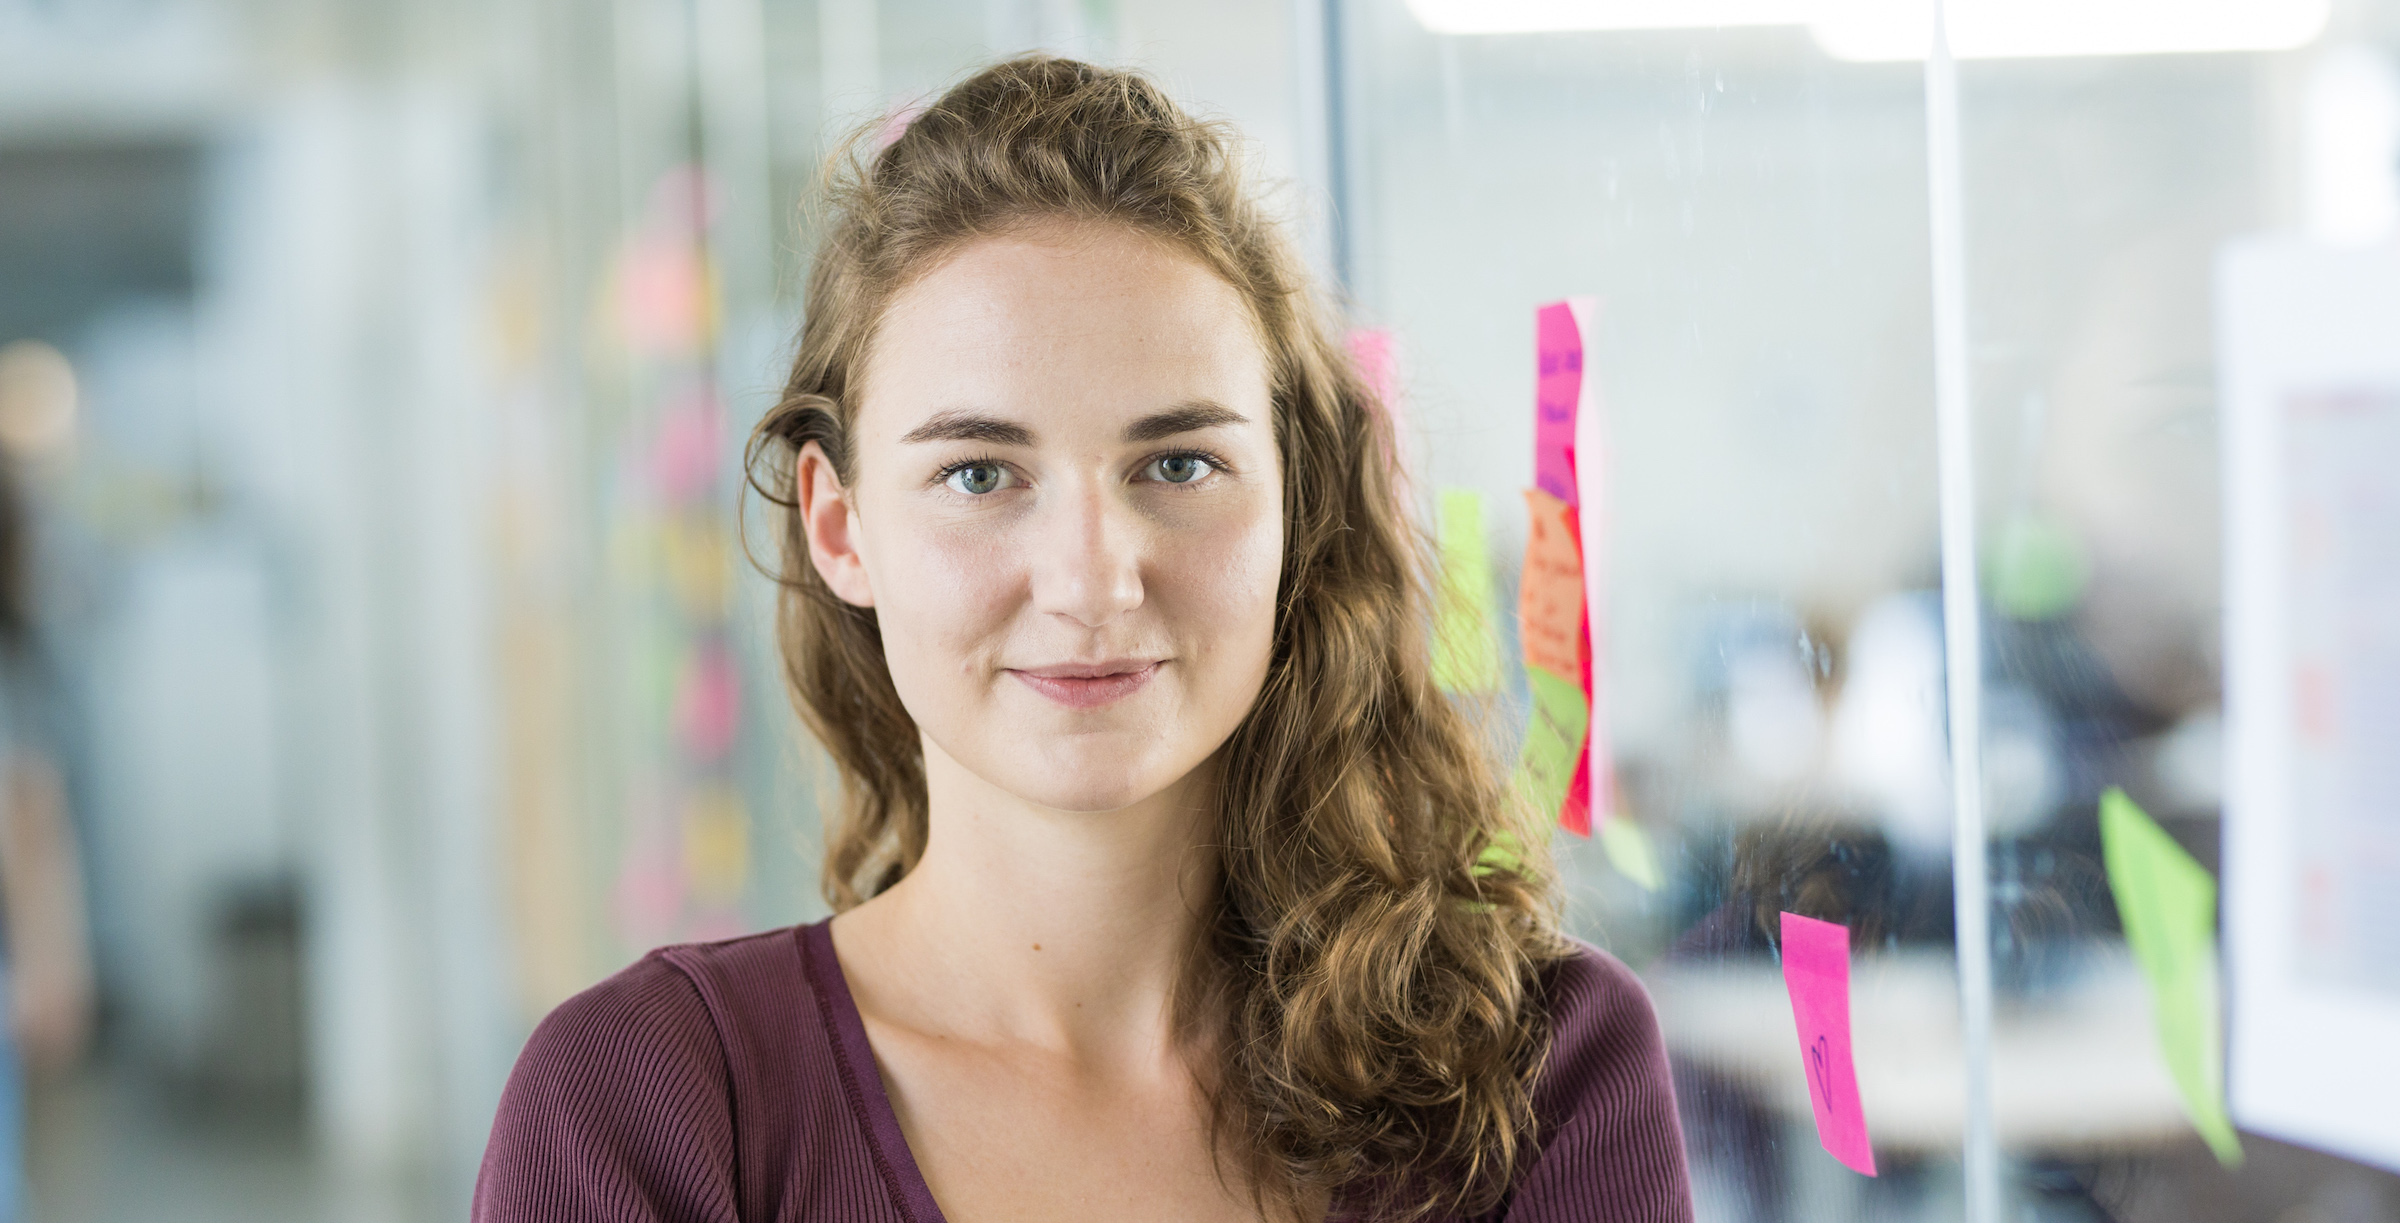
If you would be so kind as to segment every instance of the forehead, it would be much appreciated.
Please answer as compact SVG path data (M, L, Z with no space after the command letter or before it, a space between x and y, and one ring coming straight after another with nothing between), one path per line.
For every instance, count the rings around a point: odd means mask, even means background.
M1169 402L1204 398L1265 411L1268 360L1253 313L1240 293L1206 265L1166 243L1125 227L1091 222L1054 222L972 240L906 285L888 305L867 355L859 427L870 434L893 436L913 425L890 414L966 408L1044 414L1065 410L1147 413Z

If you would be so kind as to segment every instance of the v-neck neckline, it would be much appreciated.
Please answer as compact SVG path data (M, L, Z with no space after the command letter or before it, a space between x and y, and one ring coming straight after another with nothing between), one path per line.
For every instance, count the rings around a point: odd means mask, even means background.
M829 919L796 928L804 967L816 992L848 1103L867 1136L874 1161L896 1208L909 1223L947 1223L911 1151L881 1077L861 1016L834 947Z
M868 1138L872 1158L896 1209L908 1223L947 1223L909 1146L883 1082L863 1022L832 941L829 917L816 923L794 927L804 970L815 992L851 1113L861 1124ZM1337 1194L1325 1217L1326 1223L1350 1223L1365 1216L1354 1213L1355 1205Z

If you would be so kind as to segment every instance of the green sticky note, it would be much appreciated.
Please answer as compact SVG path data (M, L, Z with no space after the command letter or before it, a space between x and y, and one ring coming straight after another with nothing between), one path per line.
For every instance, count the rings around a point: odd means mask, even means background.
M1516 775L1516 784L1545 822L1555 818L1575 775L1589 722L1589 707L1579 684L1538 667L1526 669L1534 704Z
M2149 982L2160 1049L2196 1128L2224 1166L2238 1166L2244 1155L2225 1106L2221 1020L2217 978L2216 885L2211 875L2120 790L2112 787L2101 796L2100 821L2106 870L2129 945Z
M1471 873L1477 876L1487 875L1499 871L1523 873L1523 843L1511 832L1503 828L1494 834L1480 854Z
M2039 516L2021 515L2006 523L1986 550L1986 579L1994 605L2012 618L2039 621L2061 616L2079 603L2088 579L2088 564L2080 540L2064 525Z
M1663 880L1650 839L1638 823L1624 815L1610 815L1601 824L1599 838L1605 856L1618 872L1645 890L1656 892L1662 885Z
M1439 496L1439 574L1432 673L1438 689L1456 693L1491 693L1498 688L1500 675L1494 580L1486 549L1482 497L1472 489L1445 488Z

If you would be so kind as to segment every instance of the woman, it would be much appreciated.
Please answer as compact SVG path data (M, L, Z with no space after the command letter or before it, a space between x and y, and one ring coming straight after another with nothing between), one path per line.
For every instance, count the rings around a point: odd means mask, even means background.
M753 438L753 476L783 513L783 649L798 708L840 769L846 797L825 858L831 921L718 944L665 948L560 1008L535 1033L506 1092L476 1196L481 1220L850 1220L1451 1218L1683 1220L1691 1208L1665 1061L1645 995L1621 964L1557 934L1545 862L1515 845L1507 793L1473 727L1430 686L1424 575L1387 467L1393 439L1314 312L1291 252L1243 193L1222 135L1189 119L1141 76L1040 56L1001 64L956 87L842 183L812 274L800 350L784 397Z
M79 843L57 760L56 694L41 632L36 508L26 481L29 466L43 457L23 449L16 431L0 427L0 1005L9 1021L0 1035L0 1223L12 1223L30 1214L25 1173L26 1085L72 1071L91 1036L95 998ZM64 358L44 344L20 341L0 350L0 418L27 402L8 403L12 391L40 396L73 376Z

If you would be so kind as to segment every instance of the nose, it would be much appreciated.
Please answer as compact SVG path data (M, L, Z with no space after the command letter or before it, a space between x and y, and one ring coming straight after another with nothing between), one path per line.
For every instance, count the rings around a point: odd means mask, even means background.
M1085 628L1099 628L1141 605L1145 596L1141 577L1144 531L1131 507L1124 505L1104 480L1056 483L1047 492L1033 535L1032 598L1037 611L1066 618Z

